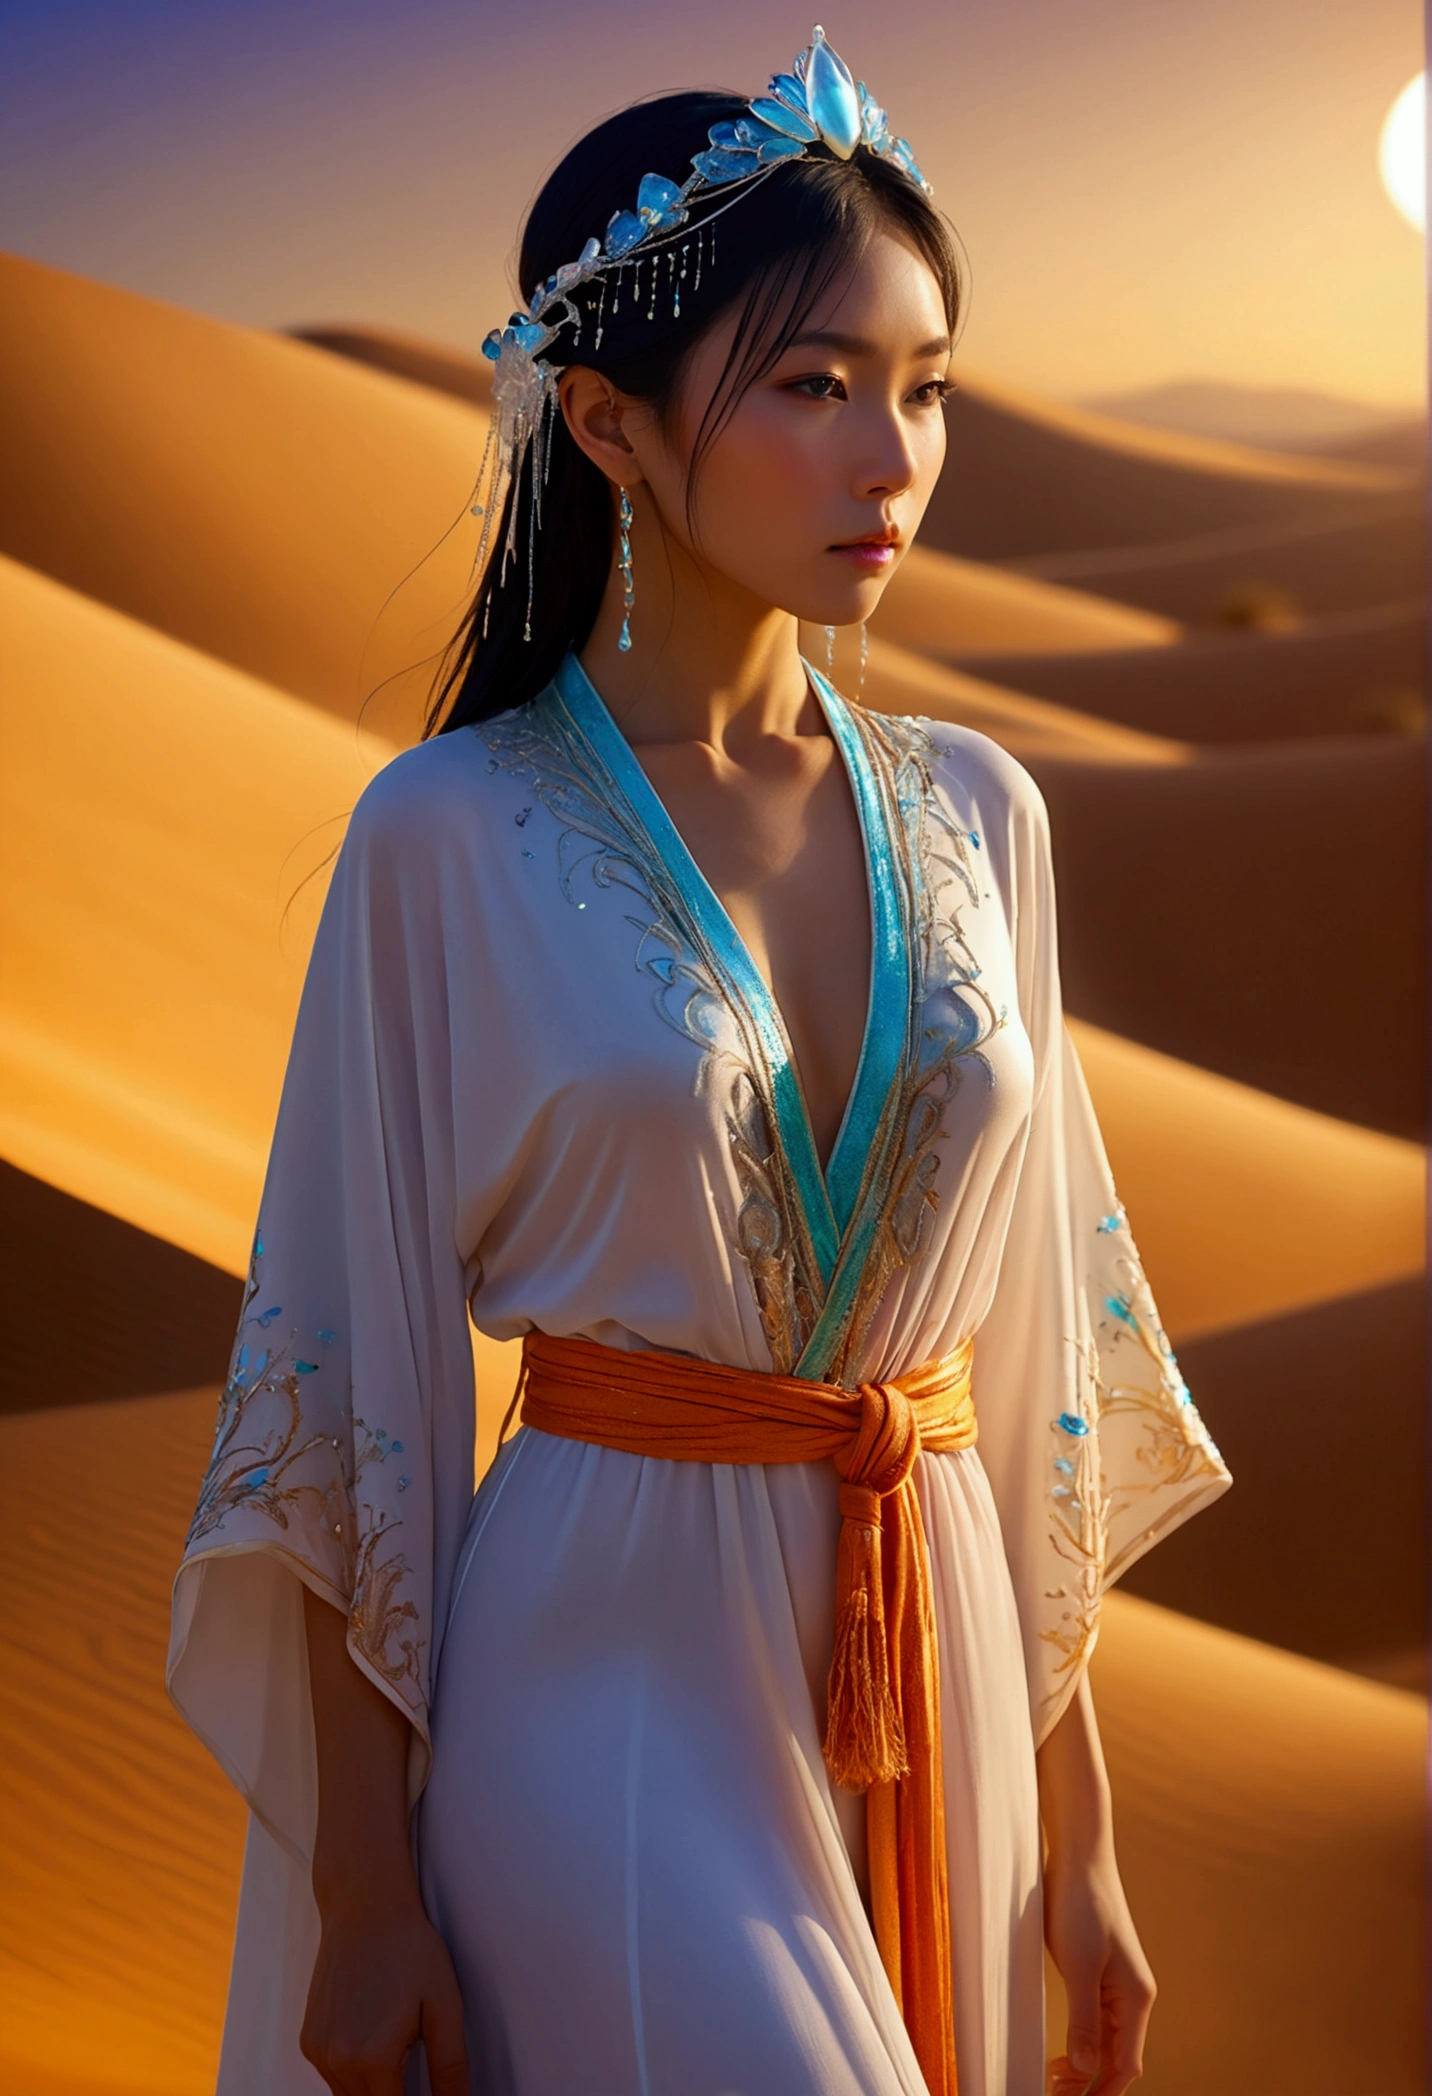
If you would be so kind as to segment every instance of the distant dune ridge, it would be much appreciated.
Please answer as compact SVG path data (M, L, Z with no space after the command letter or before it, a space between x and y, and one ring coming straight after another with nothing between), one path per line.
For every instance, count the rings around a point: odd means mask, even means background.
M952 415L953 467L873 629L865 698L882 709L963 722L999 739L1039 780L1055 827L1065 997L1120 1186L1181 1362L1234 1471L1239 1490L1143 1560L1111 1602L1094 1673L1117 1796L1121 1861L1161 1988L1145 2083L1152 2096L1411 2096L1423 2087L1416 1938L1424 1678L1418 1445L1422 1356L1420 497L1414 469L1256 451L1113 421L964 378ZM34 2096L196 2096L210 2084L223 1999L242 1816L218 1772L161 1699L166 1589L198 1478L326 858L365 779L416 731L432 670L472 585L471 486L486 424L481 360L363 326L308 330L304 342L223 325L18 259L0 257L0 576L5 762L0 769L0 1216L18 1322L0 1391L1 1548L20 1663L2 1715L0 1990L22 2005L0 2034L0 2082ZM478 1342L477 1403L484 1461L512 1384L513 1349ZM837 677L856 682L854 636L840 636Z
M1096 397L1081 404L1091 412L1126 422L1260 448L1317 454L1386 437L1394 432L1425 434L1425 416L1366 404L1303 387L1238 385L1188 378L1117 395Z
M1155 733L1172 733L1202 744L1245 743L1327 735L1416 734L1425 721L1426 618L1421 600L1359 608L1271 634L1232 629L1194 634L1180 647L1124 646L1059 652L1051 649L959 651L951 656L966 671L1083 712Z

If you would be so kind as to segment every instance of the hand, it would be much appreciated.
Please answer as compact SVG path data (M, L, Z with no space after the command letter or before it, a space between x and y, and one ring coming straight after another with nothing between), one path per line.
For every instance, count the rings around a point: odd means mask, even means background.
M1132 1922L1111 1845L1066 1861L1051 1854L1045 1880L1045 1938L1068 1995L1067 2051L1050 2064L1050 2096L1122 2096L1143 2072L1143 2048L1157 1987Z
M425 2046L433 2096L471 2096L460 1989L447 1947L427 1917L415 1888L409 1898L332 1906L323 1914L320 1942L300 2039L300 2049L336 2096L402 2096L403 2061L420 2036Z

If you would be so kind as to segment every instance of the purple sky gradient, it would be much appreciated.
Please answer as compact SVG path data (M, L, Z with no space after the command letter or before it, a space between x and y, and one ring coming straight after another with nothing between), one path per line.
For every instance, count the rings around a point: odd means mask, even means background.
M825 0L827 32L913 144L971 255L975 295L961 353L970 369L1067 398L1190 375L1315 386L1385 404L1416 405L1423 391L1423 245L1384 198L1374 160L1382 115L1423 61L1417 0L910 0L868 12ZM760 0L715 4L460 0L7 0L0 10L0 240L22 253L229 318L269 325L349 319L405 328L472 350L509 303L503 274L523 207L563 148L598 116L639 94L704 82L757 91L809 36L807 17Z

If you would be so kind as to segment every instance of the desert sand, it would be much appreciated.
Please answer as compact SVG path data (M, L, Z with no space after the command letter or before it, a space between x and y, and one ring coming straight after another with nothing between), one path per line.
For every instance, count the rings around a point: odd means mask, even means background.
M1168 438L968 382L955 413L963 480L875 631L866 698L885 709L960 720L1000 739L1039 779L1055 825L1066 999L1116 1174L1179 1358L1234 1471L1238 1489L1143 1560L1111 1598L1094 1677L1116 1789L1123 1868L1161 1989L1144 2086L1155 2096L1402 2096L1423 2087L1416 1955L1423 1697L1420 1604L1419 1422L1423 1166L1419 1146L1415 737L1350 714L1362 682L1408 671L1413 594L1367 561L1352 596L1293 633L1208 638L1207 576L1189 542L1242 533L1288 548L1414 536L1408 474ZM0 2081L40 2096L197 2096L212 2085L242 1827L227 1785L162 1699L168 1585L202 1465L325 857L371 771L417 730L426 671L470 585L468 497L484 432L481 373L456 353L356 328L304 343L229 327L25 262L0 260L0 624L6 635L0 906L9 993L0 1023L0 1211L25 1337L7 1360L0 1435L17 1693L6 1703L0 1992L19 2004L0 2039ZM1211 733L1199 653L1216 649L1267 733ZM513 1379L512 1350L481 1343L476 1368L481 1441L489 1449ZM1156 551L1168 602L1117 585L1132 546Z
M1200 632L1182 647L1032 648L1025 651L951 648L947 657L968 672L1100 717L1199 743L1255 742L1316 735L1416 732L1426 716L1422 692L1425 621L1419 600L1333 614L1272 635L1244 631Z

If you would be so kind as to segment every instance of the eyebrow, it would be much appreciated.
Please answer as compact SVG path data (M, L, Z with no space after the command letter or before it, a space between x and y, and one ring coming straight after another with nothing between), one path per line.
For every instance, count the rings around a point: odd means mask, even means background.
M881 346L867 339L833 331L811 331L798 336L787 347L791 349L816 347L833 349L853 357L874 356ZM921 344L909 353L913 361L949 353L952 345L948 335L941 335Z

